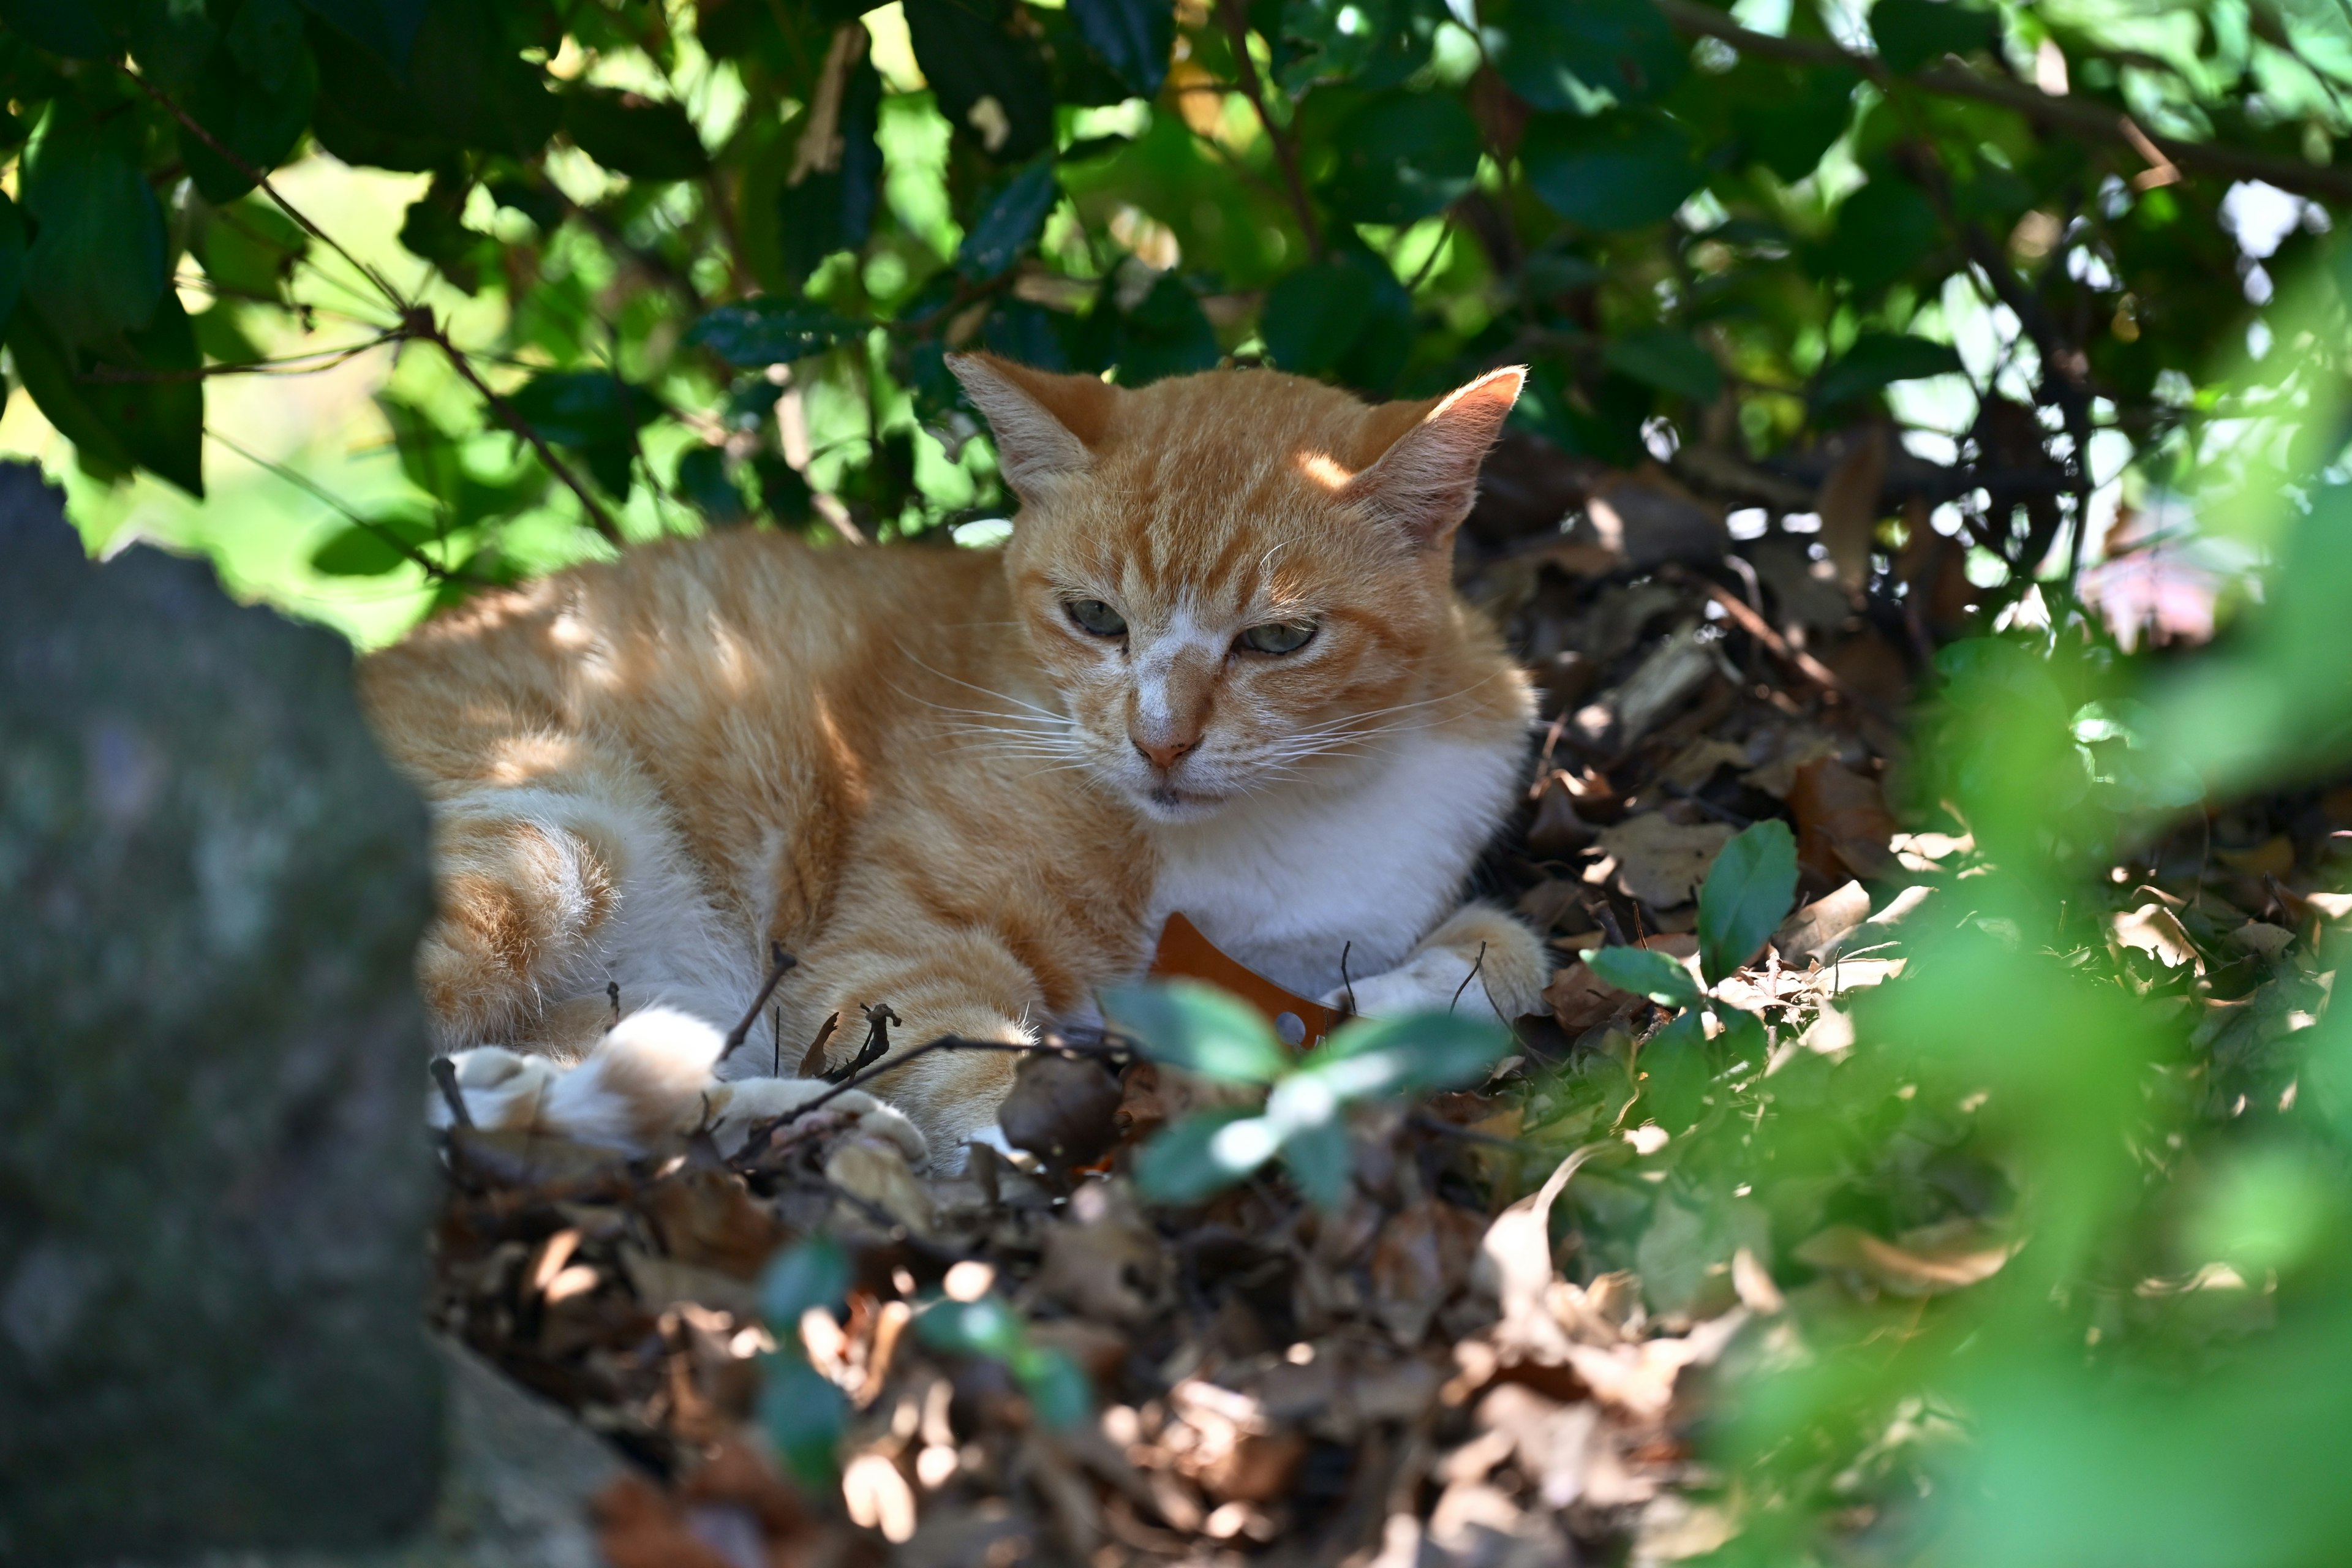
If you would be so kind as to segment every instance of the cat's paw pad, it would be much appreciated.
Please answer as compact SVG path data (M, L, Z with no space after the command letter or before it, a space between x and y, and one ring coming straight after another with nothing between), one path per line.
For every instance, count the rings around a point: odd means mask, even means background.
M832 1091L834 1086L816 1079L749 1079L717 1084L711 1087L707 1110L714 1141L723 1152L734 1155L754 1133L819 1096ZM789 1140L826 1140L848 1132L877 1138L895 1145L911 1165L919 1168L929 1157L929 1146L921 1131L901 1111L862 1089L843 1091L779 1131Z
M518 1130L531 1127L560 1069L544 1057L527 1056L499 1047L481 1047L453 1053L447 1058L458 1098L470 1125L486 1130ZM436 1084L427 1092L427 1123L436 1129L446 1129L457 1121L446 1094Z

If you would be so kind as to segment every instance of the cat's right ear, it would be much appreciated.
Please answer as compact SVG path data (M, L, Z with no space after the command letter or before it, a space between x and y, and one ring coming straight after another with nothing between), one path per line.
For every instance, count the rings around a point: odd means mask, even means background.
M1108 430L1118 392L1097 377L1037 371L986 353L950 353L945 362L989 422L998 450L1001 472L1009 486L1028 500L1056 479L1086 471L1094 460L1090 448Z

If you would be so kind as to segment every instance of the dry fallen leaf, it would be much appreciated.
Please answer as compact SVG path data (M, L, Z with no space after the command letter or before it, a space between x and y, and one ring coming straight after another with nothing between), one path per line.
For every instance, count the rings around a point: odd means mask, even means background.
M1409 1207L1391 1219L1378 1234L1369 1266L1371 1312L1405 1348L1420 1343L1438 1309L1465 1283L1486 1226L1483 1216L1455 1205L1432 1199Z
M1843 880L1848 875L1875 879L1890 876L1897 865L1886 846L1900 826L1886 807L1877 781L1852 771L1832 758L1821 758L1798 769L1787 799L1797 818L1800 863L1824 878Z
M1945 1293L1978 1283L2000 1270L2014 1247L1977 1220L1963 1219L1905 1233L1899 1243L1887 1241L1852 1226L1832 1226L1796 1247L1796 1258L1816 1268L1839 1273L1896 1295L1914 1297Z
M1887 463L1887 442L1885 426L1873 423L1841 437L1845 448L1820 488L1815 505L1821 518L1821 539L1835 568L1840 584L1850 592L1858 592L1868 580L1871 555Z
M1812 959L1826 963L1838 950L1846 937L1870 917L1870 897L1860 882L1850 879L1831 893L1797 910L1773 936L1772 942L1785 963L1799 967Z
M1122 1085L1097 1060L1043 1052L1022 1058L1013 1088L999 1112L998 1124L1010 1142L1038 1156L1050 1169L1066 1170L1097 1161L1118 1142L1117 1116L1122 1103Z
M1691 901L1733 829L1720 823L1681 824L1654 811L1632 817L1599 835L1598 847L1616 860L1616 882L1624 892L1658 910Z
M2112 931L2118 945L2144 952L2169 969L2192 964L2199 974L2204 972L2203 959L2176 914L2163 903L2149 902L2113 917Z
M919 1236L936 1235L937 1217L932 1198L897 1144L861 1135L842 1139L830 1152L824 1171L828 1183L876 1207ZM870 1227L877 1217L871 1213L856 1212L856 1219Z

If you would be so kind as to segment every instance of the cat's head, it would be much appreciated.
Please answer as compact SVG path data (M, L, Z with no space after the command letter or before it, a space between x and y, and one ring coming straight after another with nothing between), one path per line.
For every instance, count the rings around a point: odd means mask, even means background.
M1055 742L1076 762L1160 821L1201 817L1244 796L1336 777L1380 752L1382 735L1434 722L1494 666L1471 658L1449 571L1453 534L1474 501L1478 468L1521 387L1522 369L1496 370L1441 398L1370 405L1313 381L1264 370L1214 371L1122 391L1091 376L1048 374L976 353L949 363L992 427L1005 479L1023 502L1006 560L1016 611L1073 723Z

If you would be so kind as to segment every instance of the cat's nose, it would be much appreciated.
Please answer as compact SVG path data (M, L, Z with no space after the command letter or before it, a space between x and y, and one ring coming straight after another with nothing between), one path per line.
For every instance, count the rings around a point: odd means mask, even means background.
M1163 771L1170 769L1182 757L1200 744L1200 735L1160 742L1148 742L1130 731L1130 740L1136 750L1157 769Z

